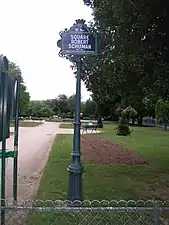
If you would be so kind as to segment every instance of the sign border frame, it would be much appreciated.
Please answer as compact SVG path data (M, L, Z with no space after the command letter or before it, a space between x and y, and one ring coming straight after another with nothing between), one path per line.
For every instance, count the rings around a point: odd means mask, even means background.
M80 56L93 55L97 55L98 53L98 35L91 32L83 32L71 31L67 31L63 33L62 32L61 39L61 49L62 53L66 55L66 54L69 55L80 55L78 56L82 55ZM95 51L93 52L74 52L76 51L72 52L74 51L63 50L64 44L62 37L63 35L67 35L65 34L69 34L72 35L70 34L78 35L76 34L83 35L81 34L89 35L93 35L95 38Z

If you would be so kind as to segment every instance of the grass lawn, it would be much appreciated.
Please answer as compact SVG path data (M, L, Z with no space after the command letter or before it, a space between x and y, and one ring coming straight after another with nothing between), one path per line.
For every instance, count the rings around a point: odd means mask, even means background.
M84 199L91 200L95 199L100 200L124 199L126 200L133 199L137 200L142 199L151 199L155 198L164 200L169 198L169 133L159 129L151 128L144 128L134 127L134 130L131 136L124 137L116 135L115 126L111 125L105 125L105 133L99 134L110 140L120 143L124 146L134 150L151 161L149 165L131 165L133 166L125 165L95 165L87 163L82 157L82 159L85 169L83 181ZM61 134L56 137L49 159L40 183L36 198L44 200L54 200L58 199L65 200L67 197L68 175L67 168L71 161L72 141L72 135L63 135ZM43 219L39 219L37 224L45 224L44 220L45 216L43 215ZM37 218L36 216L32 216L34 223ZM65 222L59 224L69 224ZM49 224L46 220L46 224ZM89 224L88 222L83 224Z
M105 133L99 134L110 140L120 143L124 146L134 150L151 161L149 165L95 165L86 163L82 157L82 161L85 167L84 178L84 199L100 199L98 200L107 199L138 199L142 198L146 199L149 198L151 199L155 197L159 199L163 198L165 199L169 197L169 152L169 133L159 129L151 128L143 128L135 127L131 136L124 137L116 135L115 126L109 125L105 125ZM72 135L65 135L61 134L56 137L50 156L43 175L37 195L37 199L66 199L67 195L67 168L71 161L71 156L73 137Z
M20 121L19 123L19 127L35 127L40 125L44 123L40 122L32 122ZM13 121L12 123L11 121L11 127L15 126L14 125Z
M73 129L74 127L73 123L61 123L59 127L65 129Z

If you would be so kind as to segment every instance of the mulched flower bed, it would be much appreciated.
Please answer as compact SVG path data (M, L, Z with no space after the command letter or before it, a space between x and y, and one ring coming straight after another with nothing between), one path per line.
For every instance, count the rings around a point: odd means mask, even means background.
M147 164L149 163L147 159L145 159L138 155L135 151L127 149L118 144L108 140L100 136L88 135L81 135L81 148L82 156L83 154L85 160L91 163L98 164L115 164L138 165Z

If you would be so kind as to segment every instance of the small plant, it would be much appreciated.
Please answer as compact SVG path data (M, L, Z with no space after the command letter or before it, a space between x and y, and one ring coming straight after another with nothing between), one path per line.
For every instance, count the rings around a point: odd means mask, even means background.
M130 106L127 107L127 108L122 111L121 116L119 120L119 123L117 127L117 135L119 135L126 136L131 134L131 131L128 124L129 123L129 119L136 116L137 115L137 111L133 108Z
M167 100L160 99L157 101L156 108L156 116L157 120L159 120L163 121L165 130L167 130L167 127L169 119L169 101Z
M131 132L128 124L128 121L124 114L123 113L119 120L119 123L117 127L117 135L120 135L125 136L130 135Z
M123 110L122 113L122 115L123 113L128 121L129 121L130 118L136 117L137 113L137 112L133 107L129 106Z
M98 128L103 128L103 124L102 119L103 118L99 117L97 123Z

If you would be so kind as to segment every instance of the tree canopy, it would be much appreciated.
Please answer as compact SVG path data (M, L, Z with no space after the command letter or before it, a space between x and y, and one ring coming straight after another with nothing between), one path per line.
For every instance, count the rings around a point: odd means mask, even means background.
M20 67L16 64L12 62L9 62L9 74L11 77L15 77L19 78L20 82L21 82L20 97L20 116L25 116L27 114L28 106L30 98L30 96L26 89L26 87L24 83L24 78L23 80L22 73Z
M169 16L169 6L166 0L148 0L150 1L140 0L136 1L130 0L121 1L117 0L84 0L84 3L93 9L94 22L90 26L99 32L101 40L100 45L100 55L96 58L85 59L83 69L83 79L87 88L93 92L93 98L99 106L101 114L105 114L101 106L104 105L107 113L111 114L111 112L115 109L117 104L121 104L124 108L130 105L135 108L140 119L144 116L148 115L155 116L155 106L158 98L168 99L169 93L168 85L169 87L169 56L169 44L168 40L169 32L168 22Z
M47 118L51 117L56 116L64 118L69 118L73 119L74 118L75 106L75 96L74 94L70 96L69 97L63 94L60 95L54 99L50 99L41 101L37 101L33 100L29 102L28 110L27 112L27 116L36 117L40 118L43 117L47 117ZM88 99L87 101L82 101L81 104L81 112L84 117L93 118L93 117L97 118L96 107L96 106L92 99Z

